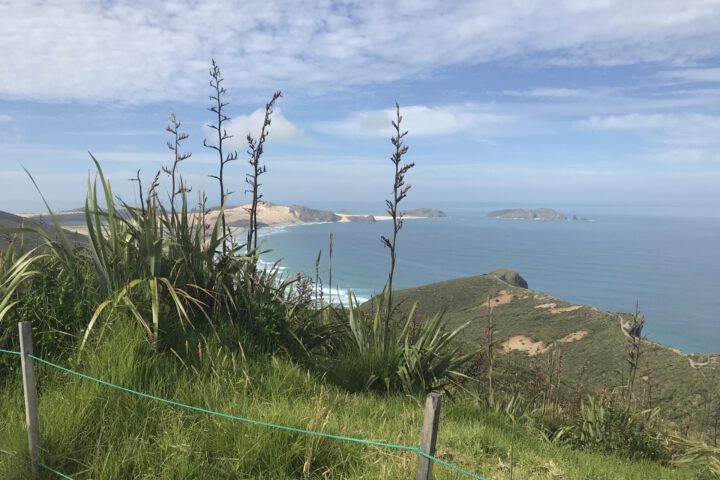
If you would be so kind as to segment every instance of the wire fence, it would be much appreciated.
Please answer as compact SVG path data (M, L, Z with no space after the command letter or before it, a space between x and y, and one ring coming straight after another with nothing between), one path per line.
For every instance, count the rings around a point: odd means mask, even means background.
M26 355L37 362L71 375L114 389L130 394L159 402L193 411L253 425L287 431L307 435L379 447L404 451L415 453L436 463L442 465L467 477L477 480L486 480L485 478L444 460L429 454L418 447L409 446L326 433L266 422L220 412L159 397L115 384L98 378L75 371L31 354ZM40 462L38 466L65 479L73 480L72 478ZM21 356L21 352L9 350L0 349L0 353Z

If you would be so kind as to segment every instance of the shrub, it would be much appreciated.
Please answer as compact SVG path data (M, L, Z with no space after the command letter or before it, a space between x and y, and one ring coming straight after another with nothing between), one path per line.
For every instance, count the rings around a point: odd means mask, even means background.
M640 459L646 459L658 461L667 461L669 457L668 446L663 436L656 428L656 420L660 409L639 410L604 406L600 401L595 400L591 395L581 403L580 415L574 422L560 429L554 436L554 441L593 450L614 454L635 460Z
M224 252L225 237L221 233L220 216L208 226L203 197L195 211L188 208L187 191L182 188L177 192L179 206L168 211L157 198L158 175L146 193L139 189L143 200L139 209L116 199L98 161L93 157L97 170L95 182L89 182L85 211L88 244L78 247L70 244L59 224L54 220L56 231L53 237L39 229L36 233L46 240L42 257L31 253L23 257L28 264L40 258L43 263L42 273L33 276L28 294L17 308L17 319L43 318L43 330L69 336L82 335L84 345L98 324L112 317L135 319L152 345L173 347L184 341L189 328L217 335L217 323L236 323L249 332L246 338L256 341L263 350L296 350L297 339L292 330L298 323L293 318L303 316L303 305L293 295L293 282L279 279L276 268L261 271L246 266L257 263L256 253L246 254L242 245L231 244ZM5 296L8 302L18 285L14 285ZM50 217L55 220L52 210L48 207Z
M459 370L475 353L462 353L454 340L467 326L469 322L451 331L445 331L446 323L441 313L423 323L415 323L415 306L411 310L403 323L392 322L389 330L385 330L382 295L371 313L359 306L356 300L350 294L348 308L339 308L338 313L347 325L336 353L323 361L323 367L329 379L351 391L400 392L415 394L445 389L462 375Z

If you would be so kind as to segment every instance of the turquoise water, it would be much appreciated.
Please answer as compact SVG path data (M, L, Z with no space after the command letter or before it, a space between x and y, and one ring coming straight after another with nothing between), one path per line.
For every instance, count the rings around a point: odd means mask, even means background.
M484 273L504 266L521 273L532 289L544 292L568 301L614 311L633 311L637 300L647 320L647 333L651 339L690 352L720 352L720 218L686 218L673 216L628 214L615 212L602 214L585 211L570 211L594 220L558 222L501 220L484 218L488 208L462 209L445 208L450 218L407 220L399 238L399 255L395 284L402 288ZM287 273L304 272L314 277L315 261L319 250L323 251L320 271L324 282L328 281L328 234L334 234L333 288L344 292L349 288L365 299L382 288L387 277L388 255L379 238L390 231L391 223L383 221L372 224L350 223L316 224L264 230L264 245L274 250L263 257L265 261L281 260Z

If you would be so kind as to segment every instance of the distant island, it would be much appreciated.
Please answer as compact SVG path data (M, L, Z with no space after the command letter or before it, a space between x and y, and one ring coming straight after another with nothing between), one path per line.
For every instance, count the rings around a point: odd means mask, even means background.
M587 218L580 218L575 215L569 216L550 208L525 209L519 208L521 209L506 209L493 211L487 214L488 218L522 220L538 220L561 221L569 220L580 221L587 221Z

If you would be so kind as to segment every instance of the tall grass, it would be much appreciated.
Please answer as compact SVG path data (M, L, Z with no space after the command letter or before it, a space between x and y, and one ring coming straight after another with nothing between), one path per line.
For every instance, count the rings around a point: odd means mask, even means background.
M643 458L662 462L670 459L670 453L667 437L658 430L658 419L659 409L637 410L605 405L592 396L588 396L581 404L581 412L576 422L562 428L556 433L554 440L571 444L576 446L618 455L624 457L634 459Z
M453 382L463 376L462 367L475 353L462 353L459 344L455 340L469 323L448 331L441 313L421 324L416 322L414 306L401 324L393 322L388 333L383 323L385 310L381 299L376 302L374 310L360 307L353 296L349 295L347 308L342 313L347 316L348 328L333 355L324 361L324 367L331 380L351 391L398 392L413 394L448 389Z
M411 478L415 470L417 455L272 430L199 414L113 390L39 365L40 407L44 463L78 480L94 478L293 479L326 479ZM193 336L176 356L168 352L155 352L135 326L118 317L109 319L104 337L83 350L76 368L82 372L155 395L219 411L285 425L414 446L422 429L422 407L416 399L401 395L383 396L353 394L322 381L285 357L244 357L238 345L225 345L211 337ZM438 439L438 456L489 478L509 480L509 447L513 447L514 477L533 480L593 478L634 480L694 478L694 469L685 465L672 470L650 462L630 462L611 456L572 449L543 441L536 431L519 424L513 428L503 416L460 400L445 403ZM0 392L0 479L13 480L30 479L21 385L15 374ZM437 465L433 477L442 480L459 478L454 472ZM223 325L223 337L238 336L240 329L231 325ZM560 474L549 478L549 470Z

